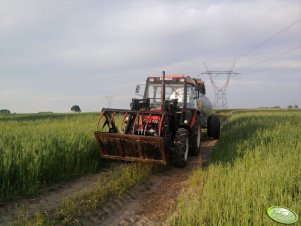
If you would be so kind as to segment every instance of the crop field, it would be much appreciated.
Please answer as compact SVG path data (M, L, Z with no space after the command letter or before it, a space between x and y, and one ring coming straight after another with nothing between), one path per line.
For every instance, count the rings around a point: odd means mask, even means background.
M90 210L94 210L107 199L121 194L134 185L142 181L159 167L148 164L125 164L115 169L112 169L106 172L101 169L105 162L100 159L99 150L93 133L96 128L96 124L99 114L93 113L88 114L48 114L0 115L0 203L15 199L17 196L26 197L26 196L35 197L40 192L40 188L63 181L69 180L82 175L92 172L102 173L102 176L92 188L92 192L80 191L73 194L69 199L61 199L58 207L52 215L48 216L37 211L33 216L33 220L23 208L18 210L18 225L55 225L59 222L70 223L77 217L81 216L86 212L81 209ZM115 116L115 121L117 126L121 125L119 116ZM103 118L99 125L103 125L105 119ZM106 127L100 130L107 131ZM1 223L1 213L0 215L0 225Z
M38 190L41 185L55 182L97 170L100 164L99 157L99 152L93 134L96 124L98 114L83 114L79 115L73 114L30 114L26 115L22 115L0 116L0 201L10 199L18 195L34 194Z
M189 186L185 188L180 196L177 208L179 215L173 219L173 225L272 225L276 223L267 217L266 210L272 206L285 206L294 210L300 215L301 209L301 111L274 110L243 110L235 111L219 112L223 115L231 116L229 120L224 126L220 140L214 150L210 165L204 169L196 169L190 177Z
M89 213L97 212L106 202L127 192L136 184L141 184L148 180L152 175L160 178L157 173L177 178L179 174L186 175L189 179L188 184L179 186L179 196L174 198L176 214L169 218L166 225L274 225L273 221L267 216L266 211L269 207L277 205L291 208L301 216L301 111L295 110L267 110L243 110L228 110L218 112L223 122L221 137L214 149L210 160L206 166L194 166L189 170L140 163L128 164L121 164L119 168L103 171L99 180L90 191L79 192L64 200L54 209L46 214L43 209L39 210L31 217L26 214L18 216L18 225L47 225L68 224L73 225ZM93 133L95 131L98 114L94 113L87 114L37 114L0 116L0 202L20 196L35 195L41 187L79 176L91 172L100 171L104 162L100 160L98 148ZM153 186L146 189L154 189L155 194L161 179ZM121 123L121 117L117 116L115 121L118 127ZM115 218L114 211L110 214L110 218ZM168 186L176 187L176 183Z

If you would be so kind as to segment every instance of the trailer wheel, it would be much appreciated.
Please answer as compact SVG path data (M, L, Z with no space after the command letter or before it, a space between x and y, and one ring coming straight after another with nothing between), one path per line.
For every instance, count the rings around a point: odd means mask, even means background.
M220 119L218 115L212 115L208 117L207 122L207 133L208 137L211 137L215 139L219 139L220 135Z
M173 164L177 167L184 167L186 166L189 150L189 132L187 129L183 128L179 128L176 133L174 140L174 144L172 154L172 160Z
M196 156L200 153L201 139L202 134L201 133L201 125L199 119L197 122L196 120L195 126L191 129L190 138L190 145L189 154L195 156Z

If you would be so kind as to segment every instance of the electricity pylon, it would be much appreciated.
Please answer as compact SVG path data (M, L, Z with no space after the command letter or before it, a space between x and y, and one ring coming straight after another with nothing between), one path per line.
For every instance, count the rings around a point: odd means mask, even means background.
M113 101L114 96L107 96L105 97L107 100L107 108L109 108L110 110L112 103L112 99Z
M227 100L226 93L231 76L239 74L240 73L237 73L233 72L233 70L235 63L233 63L231 70L227 71L210 71L207 66L205 62L204 65L207 71L200 74L207 74L209 78L213 88L215 97L213 107L219 109L226 109L227 107ZM213 78L215 74L216 76L225 75L226 75L226 80L224 84L222 85L217 85L216 80L215 82Z

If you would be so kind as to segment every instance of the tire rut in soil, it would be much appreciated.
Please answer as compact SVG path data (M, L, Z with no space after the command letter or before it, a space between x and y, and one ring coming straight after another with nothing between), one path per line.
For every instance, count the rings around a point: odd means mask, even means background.
M70 197L74 194L79 192L88 191L93 189L95 183L101 178L104 173L115 170L120 167L122 163L112 161L114 162L105 163L104 167L97 173L86 175L73 180L72 181L56 183L46 190L46 189L40 191L41 194L36 197L32 198L20 198L14 201L4 203L0 203L0 225L9 225L15 223L18 217L19 211L24 212L25 216L27 214L32 215L36 211L40 209L44 211L50 211L57 208L61 205L63 199Z
M165 219L168 214L172 214L175 210L177 197L180 191L186 183L190 173L193 168L200 165L204 166L208 161L213 147L216 141L212 140L202 141L201 154L198 156L189 157L186 167L182 168L167 167L163 172L153 175L146 181L142 184L135 186L118 197L110 200L105 203L93 212L88 213L84 216L78 219L74 223L78 225L116 225L120 226L141 225L163 225ZM55 191L43 193L39 197L32 199L19 200L6 204L0 205L0 225L8 225L15 222L18 214L18 210L20 206L27 210L29 214L41 208L43 211L52 210L60 206L61 200L56 193L67 194L71 195L82 190L86 190L87 185L92 188L97 180L105 172L116 169L122 165L114 162L106 170L94 175L85 176L72 182L65 183L62 187Z
M186 167L182 168L167 167L163 172L153 175L146 181L142 184L135 186L119 197L108 201L105 203L93 213L89 213L78 220L78 225L110 225L115 226L150 225L164 225L164 222L167 216L175 212L178 194L186 183L193 168L200 165L202 167L208 164L212 151L212 149L216 142L215 140L207 140L202 141L201 152L199 156L189 157Z

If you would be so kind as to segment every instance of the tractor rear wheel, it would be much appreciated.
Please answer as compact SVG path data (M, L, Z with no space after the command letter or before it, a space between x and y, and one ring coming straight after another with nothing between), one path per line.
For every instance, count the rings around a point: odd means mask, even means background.
M172 163L177 167L185 167L187 163L188 154L189 150L189 132L187 129L183 128L179 128L176 133L174 140L173 150L172 153Z
M201 125L200 120L197 120L195 123L194 127L191 129L190 138L190 145L189 154L195 156L196 156L200 153L201 139Z
M207 122L207 133L208 137L211 137L215 139L219 139L220 135L220 119L218 115L212 115L208 117Z

